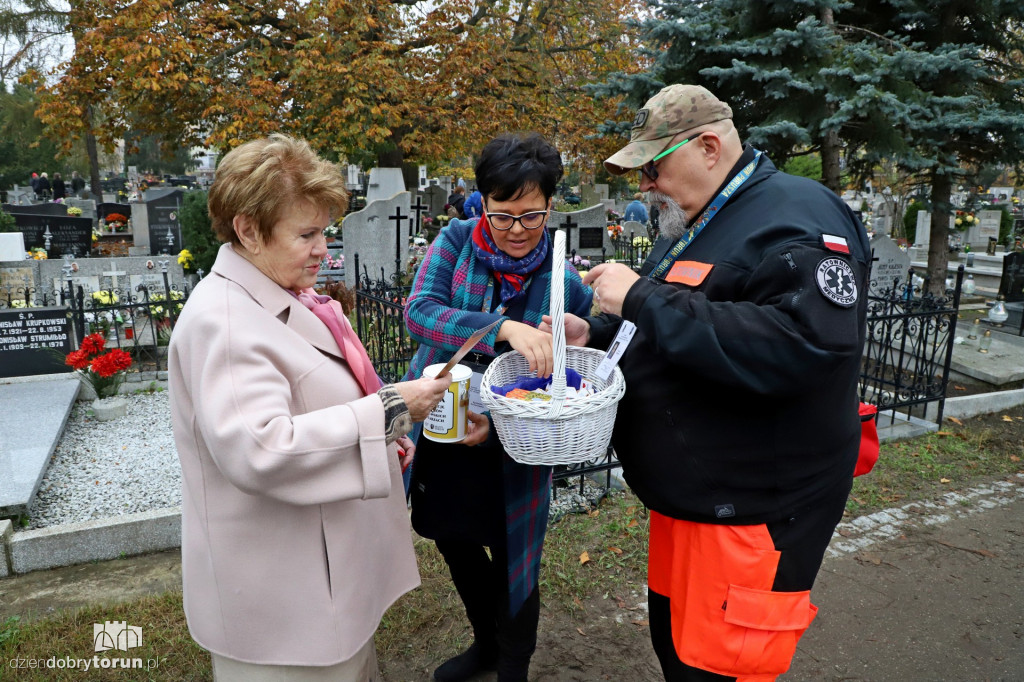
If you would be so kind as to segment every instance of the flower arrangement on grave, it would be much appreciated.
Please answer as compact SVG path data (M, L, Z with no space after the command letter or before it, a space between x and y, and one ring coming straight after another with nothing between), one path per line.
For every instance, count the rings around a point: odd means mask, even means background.
M82 214L82 209L79 207L72 206L67 208L67 215L76 217L80 217Z
M957 210L955 215L954 224L957 229L962 231L979 222L973 213L960 210Z
M634 236L632 240L632 246L637 249L645 249L650 248L652 244L649 238L645 236Z
M41 247L31 247L26 253L27 259L36 260L44 260L48 259L48 255L45 249Z
M106 306L116 304L119 300L117 295L111 291L102 290L98 291L92 292L91 297L93 301L94 305Z
M127 230L128 218L122 214L116 213L109 213L105 219L108 229L112 232L123 232Z
M183 249L178 253L177 262L182 266L184 273L191 273L195 265L195 260L193 254L187 249Z
M95 313L87 312L83 315L89 332L101 334L105 337L108 335L114 319L111 311L100 311Z
M329 239L335 239L340 235L341 231L341 224L337 222L326 227L323 232L325 237Z
M100 233L95 229L93 229L92 234L92 243L94 247L99 242L100 238Z
M450 221L450 217L444 214L442 214L435 217L435 219L442 227L446 225Z
M610 238L613 239L617 239L622 236L623 230L623 226L617 223L613 223L608 226L607 230Z
M152 305L153 303L164 303L167 299L164 294L157 293L150 296L150 313L153 319L159 321L169 320L172 309L176 317L182 310L184 303L172 303L175 301L180 301L184 299L184 293L176 290L171 290L170 295L171 305Z
M80 349L66 355L65 364L73 368L80 377L90 385L99 400L115 396L119 387L126 379L126 370L133 364L130 355L117 347L104 352L106 340L101 334L95 333L87 336L83 339Z
M344 264L344 254L337 254L336 259L329 252L321 263L321 269L328 270L334 270L341 269Z

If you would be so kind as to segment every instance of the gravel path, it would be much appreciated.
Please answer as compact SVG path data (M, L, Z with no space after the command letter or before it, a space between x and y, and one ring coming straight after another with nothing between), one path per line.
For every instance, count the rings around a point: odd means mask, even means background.
M131 394L128 415L110 422L98 422L89 417L90 402L78 401L74 407L42 481L29 517L31 529L135 513L180 505L180 467L173 441L167 391Z
M16 530L35 529L179 506L181 502L181 480L180 467L173 440L167 391L129 394L130 403L127 416L108 422L98 422L89 417L90 402L80 400L74 407L42 481L29 517L30 525ZM558 489L551 506L551 520L556 520L565 514L590 511L593 503L605 493L602 487L585 480L584 494L580 496L578 478L569 479L570 487ZM598 473L598 479L603 483L604 475Z

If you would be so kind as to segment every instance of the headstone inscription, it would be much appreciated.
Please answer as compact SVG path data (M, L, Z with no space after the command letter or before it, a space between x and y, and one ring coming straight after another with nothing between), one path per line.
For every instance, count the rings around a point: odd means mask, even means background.
M70 324L67 307L47 307L24 309L0 310L0 378L69 372L71 368L65 365L61 356L70 352L72 348Z
M87 255L91 249L93 222L90 218L69 216L65 214L61 216L34 215L12 212L17 228L23 233L26 250L36 247L47 248L47 233L49 233L49 247L46 252L50 259L59 259L62 255L67 253L79 256Z
M910 255L899 248L895 241L886 236L876 236L871 242L873 258L868 292L872 296L881 296L883 292L906 284L911 261Z
M34 269L35 261L20 261L27 264L14 267L6 267L0 268L0 298L5 300L9 298L24 300L27 291L35 288L34 284L35 278Z
M147 191L146 209L147 215L149 253L153 255L160 254L176 255L182 250L182 240L181 229L178 216L182 202L183 191L176 189L170 189L156 194L152 189ZM138 246L138 236L135 242Z
M1003 270L999 290L1007 302L1024 301L1024 252L1016 251L1007 254L1003 260Z
M989 238L998 239L1000 225L1002 218L1002 211L984 210L977 213L978 220L977 229L972 228L969 243L979 246L983 248L987 246Z

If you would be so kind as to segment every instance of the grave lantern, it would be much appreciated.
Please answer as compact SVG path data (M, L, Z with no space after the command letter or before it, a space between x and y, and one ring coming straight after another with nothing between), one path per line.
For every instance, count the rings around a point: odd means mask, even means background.
M980 332L981 327L981 323L980 318L976 318L970 328L969 333L967 338L972 340L977 339Z
M983 337L979 340L979 352L984 353L988 353L991 346L992 341L991 330L986 330Z
M988 312L988 320L996 326L1001 326L1008 318L1008 313L1005 306L1003 295L998 295L996 302Z
M969 274L963 285L963 293L969 295L973 295L976 290L976 284L973 275Z

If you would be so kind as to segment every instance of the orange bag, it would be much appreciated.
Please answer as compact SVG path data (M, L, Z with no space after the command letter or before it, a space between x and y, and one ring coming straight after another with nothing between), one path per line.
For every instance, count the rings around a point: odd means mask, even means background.
M870 472L878 460L880 447L876 421L877 407L867 403L860 403L859 412L861 423L861 436L859 453L853 476L860 476Z

